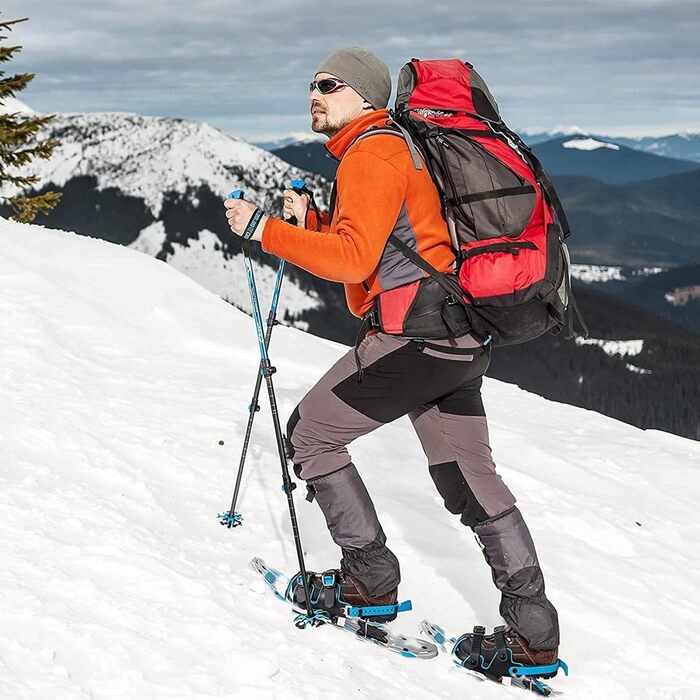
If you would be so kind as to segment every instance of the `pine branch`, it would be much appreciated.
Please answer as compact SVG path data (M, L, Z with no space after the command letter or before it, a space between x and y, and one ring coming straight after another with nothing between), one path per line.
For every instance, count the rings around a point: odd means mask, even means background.
M40 129L53 119L53 115L38 117L15 113L0 114L0 184L10 184L18 190L24 190L36 184L39 180L39 176L15 172L9 173L8 169L18 169L29 164L35 159L49 159L58 142L55 138L36 142L35 138ZM16 213L14 220L21 222L32 222L38 213L47 214L58 202L61 195L55 192L48 192L39 195L31 196L0 197L9 201ZM5 71L0 71L0 104L5 98L13 97L30 83L35 76L30 73L16 74L5 78ZM17 52L21 51L21 46L0 47L0 63L10 61ZM14 25L28 20L24 19L0 22L0 30L11 31ZM6 40L7 36L0 35L0 41Z
M39 180L39 175L28 175L24 176L18 175L10 175L0 170L0 182L7 183L14 185L17 189L25 189L31 185L36 184Z
M0 80L0 99L8 97L14 97L16 93L21 91L27 87L27 86L35 76L34 74L24 73L26 74L17 74Z
M17 213L11 218L15 221L22 223L31 223L39 213L44 214L48 214L58 203L61 197L61 193L53 192L48 192L32 197L15 197L8 200Z
M10 31L12 30L12 25L27 21L30 18L26 17L20 19L2 22L0 20L0 28Z

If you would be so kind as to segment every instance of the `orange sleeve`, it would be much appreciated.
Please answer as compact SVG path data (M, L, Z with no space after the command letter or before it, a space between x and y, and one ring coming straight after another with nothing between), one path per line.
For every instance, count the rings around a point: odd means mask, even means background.
M384 159L368 151L359 150L344 156L337 174L337 212L333 227L326 232L318 232L293 226L278 219L271 218L267 221L262 237L262 249L300 267L315 275L331 281L358 284L366 280L377 266L388 238L397 220L406 197L407 177Z

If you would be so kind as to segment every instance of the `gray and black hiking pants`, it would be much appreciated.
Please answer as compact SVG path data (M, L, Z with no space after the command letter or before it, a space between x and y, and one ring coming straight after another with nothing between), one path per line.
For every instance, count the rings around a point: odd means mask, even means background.
M543 577L530 534L513 496L496 471L489 444L487 424L480 391L483 375L490 361L490 346L483 347L471 334L447 340L421 341L380 333L367 336L357 348L364 373L360 383L354 350L348 351L307 394L294 411L286 429L297 476L306 480L310 497L314 496L322 510L332 537L342 550L342 568L363 583L373 598L394 589L400 581L399 563L389 548L370 496L350 457L347 445L357 438L408 413L428 459L430 473L447 509L475 532L502 598L499 610L507 623L523 636L533 649L549 649L559 646L557 612L546 597Z

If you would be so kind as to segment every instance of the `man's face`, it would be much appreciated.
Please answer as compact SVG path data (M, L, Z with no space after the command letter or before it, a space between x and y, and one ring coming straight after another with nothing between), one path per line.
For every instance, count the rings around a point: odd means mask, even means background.
M315 89L309 94L311 115L311 128L314 132L324 134L330 138L368 109L373 109L353 88L347 86L334 92L324 95ZM313 80L318 81L325 78L338 79L329 73L318 73Z

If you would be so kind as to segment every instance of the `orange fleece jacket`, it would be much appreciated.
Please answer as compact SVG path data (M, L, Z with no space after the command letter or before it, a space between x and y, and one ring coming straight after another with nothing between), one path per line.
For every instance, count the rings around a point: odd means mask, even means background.
M321 232L291 225L279 219L270 218L264 229L261 242L264 250L327 280L344 283L348 307L353 314L360 317L370 310L374 298L384 290L378 282L377 268L388 239L405 203L408 216L416 235L417 252L441 272L453 271L454 256L446 224L442 216L439 196L426 168L416 170L405 141L395 136L381 134L364 139L349 147L355 138L372 126L384 126L389 118L387 110L377 110L357 118L326 143L326 148L340 163L337 172L337 205L329 226L325 225ZM310 215L305 223L313 228L315 216Z

